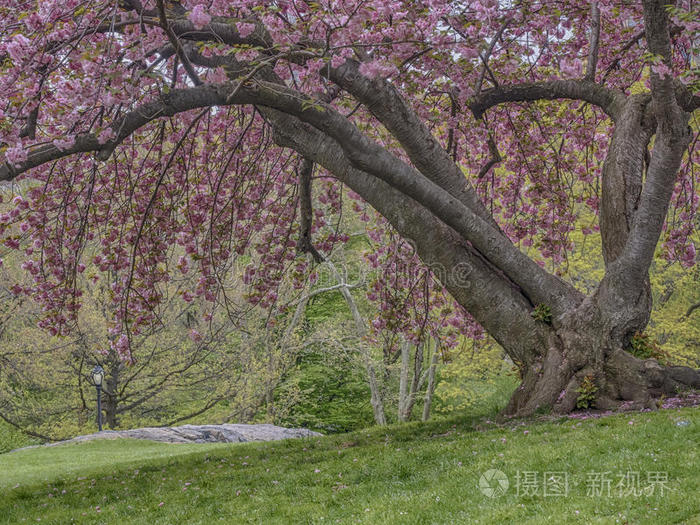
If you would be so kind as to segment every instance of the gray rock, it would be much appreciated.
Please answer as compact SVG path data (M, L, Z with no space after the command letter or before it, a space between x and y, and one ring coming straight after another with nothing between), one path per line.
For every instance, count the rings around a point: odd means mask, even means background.
M228 443L262 441L272 441L285 439L315 437L323 436L320 433L301 428L293 429L281 427L270 424L222 424L218 425L185 425L177 427L149 427L136 429L115 431L109 430L87 435L79 436L68 440L36 446L53 446L62 444L89 441L96 439L117 439L124 438L141 439L171 443Z

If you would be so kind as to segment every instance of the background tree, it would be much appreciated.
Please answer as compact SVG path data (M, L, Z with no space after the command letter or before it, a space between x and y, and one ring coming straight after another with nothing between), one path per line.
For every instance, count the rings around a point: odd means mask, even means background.
M653 396L700 384L697 370L640 359L629 353L649 322L652 303L648 271L662 233L668 255L692 266L696 254L689 236L695 226L698 201L695 170L697 127L688 126L698 106L696 13L688 1L669 9L659 0L621 5L601 0L591 6L565 1L555 9L539 2L355 2L255 1L166 3L123 0L119 2L10 2L2 12L4 62L0 91L5 162L0 179L10 180L25 173L40 182L1 220L5 246L29 250L25 266L35 283L15 290L39 301L47 314L42 324L59 335L69 331L81 304L75 279L86 239L101 238L100 268L117 298L114 350L123 359L129 361L131 334L152 320L169 273L162 267L167 245L181 245L201 276L191 293L226 307L225 271L237 257L249 250L260 253L251 302L274 309L280 277L293 264L295 248L320 256L344 240L341 234L312 235L325 213L309 205L313 163L321 167L327 210L336 207L343 193L329 178L345 184L415 246L417 253L455 300L505 349L524 377L506 411L524 415L546 406L563 413L575 408L578 387L586 376L596 378L600 408L629 401L638 406L653 406ZM591 293L584 293L561 276L581 203L597 213L605 272ZM535 239L548 267L522 251Z

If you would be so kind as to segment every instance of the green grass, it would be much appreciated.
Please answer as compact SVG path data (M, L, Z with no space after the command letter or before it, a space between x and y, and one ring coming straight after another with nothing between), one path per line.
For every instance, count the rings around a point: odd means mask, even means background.
M370 524L495 523L533 524L548 523L632 523L639 524L700 523L700 471L698 457L700 410L685 409L621 415L595 420L559 420L547 422L510 422L501 427L475 418L406 425L306 440L242 445L172 445L133 441L103 441L22 451L0 456L0 522L9 523L150 523L366 523ZM665 492L620 495L615 483L628 472L639 472L641 486L647 485L647 473L662 472L668 476ZM481 474L490 469L499 469L509 477L510 489L500 497L488 498L477 488ZM568 472L569 492L564 498L542 495L544 471ZM586 493L589 472L610 472L611 495L594 497ZM537 472L539 495L518 494L515 481L518 471Z

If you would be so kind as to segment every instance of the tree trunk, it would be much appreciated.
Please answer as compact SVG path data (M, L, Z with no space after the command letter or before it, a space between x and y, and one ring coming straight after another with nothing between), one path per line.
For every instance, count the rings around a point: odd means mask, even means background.
M425 344L422 340L415 348L414 357L413 375L409 391L409 395L404 408L405 418L406 421L410 420L415 403L419 392L422 388L426 377L423 371L424 348Z
M410 349L411 345L408 341L402 340L400 345L401 357L401 363L399 383L398 410L398 422L406 422L408 418L407 412L408 400L409 395L408 390L408 372L410 357Z
M356 169L345 160L339 146L312 129L273 112L270 116L279 121L286 131L276 137L280 143L291 146L325 166L384 215L404 237L412 240L420 257L450 293L495 339L522 371L523 383L514 394L506 410L508 414L527 415L539 409L566 412L575 409L578 388L585 375L592 375L598 387L599 407L616 406L627 400L638 406L650 405L652 396L662 393L673 394L677 384L696 385L697 370L687 369L681 373L639 360L627 354L620 357L634 333L642 331L648 321L651 304L645 283L648 277L636 267L634 274L625 274L630 256L626 251L609 263L605 277L594 294L588 298L574 291L554 309L552 325L532 319L534 304L524 292L501 274L453 230L416 202L406 205L404 195L384 182ZM630 383L631 370L620 370L619 361L631 358L638 377L634 384ZM620 235L611 235L611 244L620 242ZM656 224L656 239L660 234L661 224ZM666 169L675 174L677 167Z
M102 389L103 408L105 416L105 423L110 429L114 429L118 427L118 421L117 417L118 411L118 391L120 378L121 362L117 356L110 352L108 359L108 372L105 378L105 383Z
M571 313L551 337L545 353L530 366L521 366L522 382L511 398L505 410L506 414L519 416L528 415L540 410L551 410L555 413L567 413L577 408L577 401L581 395L582 382L588 377L594 384L594 408L607 410L622 407L639 409L657 407L657 398L663 395L672 396L686 388L700 388L700 371L681 366L663 367L654 359L639 359L625 349L629 342L619 338L620 329L589 300L576 311Z
M529 258L504 234L458 165L401 93L402 83L363 76L359 62L348 60L338 67L323 68L323 77L363 105L391 136L392 148L386 148L325 100L317 100L287 85L275 72L276 61L263 64L241 63L233 53L223 62L233 84L208 84L174 90L129 112L111 124L119 135L105 144L91 133L81 134L69 149L46 143L30 150L25 162L0 165L0 180L10 180L31 168L75 154L94 152L99 160L107 160L124 138L155 119L203 107L254 106L272 127L276 144L291 148L305 158L309 179L313 161L360 196L389 221L401 236L412 241L420 257L453 297L500 344L522 371L523 380L506 409L511 414L527 414L543 408L563 412L573 409L586 376L595 383L599 408L613 407L627 401L636 406L652 406L654 395L673 394L678 387L699 385L699 371L680 367L661 367L653 360L638 360L627 352L634 334L643 330L649 321L651 302L648 271L664 224L679 168L692 138L689 122L691 113L700 107L700 99L670 76L649 68L650 92L628 95L613 85L595 81L600 32L599 9L594 5L586 78L504 83L487 90L480 90L465 103L477 120L496 105L570 99L598 107L616 124L602 173L600 224L606 274L595 293L588 297ZM665 0L642 0L646 51L668 67L673 67L670 23ZM369 349L363 350L376 418L383 421L382 401ZM346 286L340 288L351 308L361 337L367 330ZM187 30L188 38L196 42L223 39L223 34ZM210 69L212 61L193 50L182 61ZM551 308L552 322L536 321L531 315L538 304ZM267 45L267 32L261 23L254 36ZM235 31L231 45L240 45L240 35ZM308 209L302 210L302 222L309 223ZM243 83L240 74L249 71ZM303 239L300 248L310 248Z
M422 421L429 421L433 396L435 388L435 377L439 353L438 352L439 346L436 340L428 375L428 382L424 402L422 417Z
M376 372L369 353L369 349L365 349L364 353L365 363L368 379L368 383L370 388L371 400L371 405L373 409L374 418L376 424L382 426L387 424L382 397L376 376Z

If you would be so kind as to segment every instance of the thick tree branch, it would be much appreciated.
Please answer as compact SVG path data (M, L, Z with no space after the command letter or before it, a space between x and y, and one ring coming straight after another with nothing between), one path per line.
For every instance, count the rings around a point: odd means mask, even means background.
M622 92L600 85L588 80L552 80L548 81L510 85L487 90L476 96L470 101L469 106L475 117L479 120L487 109L497 105L508 102L530 102L540 100L547 100L568 99L585 101L598 106L615 121L618 115L625 98Z
M441 281L455 298L506 348L513 351L516 358L529 362L537 352L544 338L543 327L530 317L531 305L526 298L465 244L454 230L447 227L422 205L410 199L383 181L354 167L338 143L323 133L304 124L296 118L278 111L264 108L264 112L274 126L277 143L293 149L322 166L353 190L364 196L368 203L388 219L403 237L413 240L423 261ZM436 234L445 237L445 243L433 243ZM515 321L504 326L502 320L507 315Z
M22 130L19 135L21 137L27 137L33 140L36 138L36 129L39 111L39 103L37 103L37 106L31 110L27 117L27 122Z
M271 107L302 119L331 137L339 143L354 166L383 180L423 205L449 226L453 228L527 293L534 303L545 303L551 306L554 312L562 312L582 299L582 295L558 278L546 271L524 254L497 230L445 190L432 182L360 132L353 124L327 104L306 99L299 93L284 87L261 82L254 89L260 105Z
M612 278L616 283L615 287L623 295L625 290L636 290L646 278L668 210L677 173L684 154L693 135L688 126L688 114L679 107L676 98L676 88L670 76L660 75L652 70L651 75L653 112L656 122L656 136L643 187L626 246L612 269ZM666 66L670 66L671 46L666 9L663 0L644 0L645 32L650 51L661 58Z
M113 123L111 127L115 134L115 138L101 145L96 135L91 133L78 134L72 147L60 148L52 144L45 144L29 150L27 160L16 165L5 164L0 167L0 181L11 180L22 173L46 163L78 153L95 152L100 160L107 160L115 148L129 136L143 126L156 119L174 115L185 111L210 106L225 105L231 87L224 85L204 85L193 88L174 90L167 94L162 94L160 99L142 104ZM235 102L240 103L254 103L254 99L241 92Z
M644 157L653 132L643 125L645 109L649 101L649 95L631 95L617 120L602 169L600 215L599 223L601 231L603 255L606 266L619 257L625 246L639 202L640 194L642 189Z
M131 112L115 125L118 129L117 138L101 147L93 135L82 135L73 147L63 151L51 145L34 154L17 168L7 166L0 171L0 179L9 177L43 163L81 151L100 151L100 158L107 158L116 145L132 132L153 119L200 107L235 104L247 104L270 107L300 118L336 140L356 167L380 178L425 206L444 222L470 241L479 252L522 288L535 304L542 303L550 305L555 313L562 312L583 297L570 286L546 271L524 254L497 230L445 190L432 182L360 132L353 124L327 104L313 100L289 88L260 80L254 85L244 86L239 82L232 91L230 85L209 86L205 85L183 90L174 90L157 101L145 104L138 110Z
M359 63L349 60L338 68L330 70L329 76L332 81L347 91L368 108L372 113L396 138L405 150L414 166L429 179L449 193L494 227L498 228L490 213L483 205L471 184L467 181L463 173L392 84L383 79L370 80L359 72Z
M649 51L661 60L664 66L670 69L672 65L671 56L671 41L669 31L669 24L665 0L644 0L644 7L645 33ZM673 125L673 119L678 117L678 111L674 85L671 74L658 74L653 67L650 74L652 97L656 117L659 124Z

